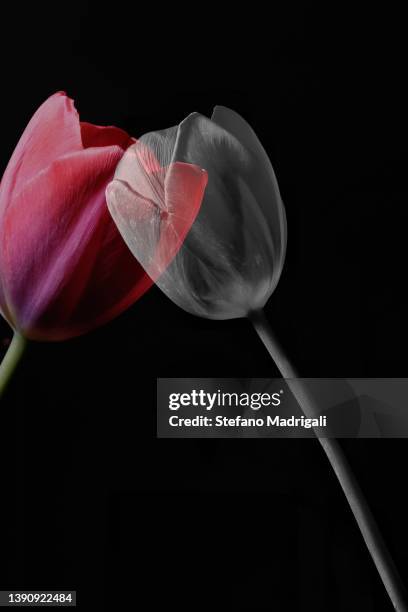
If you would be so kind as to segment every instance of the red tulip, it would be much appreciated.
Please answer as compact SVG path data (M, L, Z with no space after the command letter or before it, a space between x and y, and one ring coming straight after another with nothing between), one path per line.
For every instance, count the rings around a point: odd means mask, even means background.
M134 258L123 241L108 211L105 198L105 188L112 178L117 165L127 147L134 141L127 133L115 127L101 127L80 121L72 100L63 93L57 93L49 98L36 112L24 132L9 162L0 186L0 306L2 314L19 335L36 340L61 340L79 335L107 322L129 307L151 286L152 282Z

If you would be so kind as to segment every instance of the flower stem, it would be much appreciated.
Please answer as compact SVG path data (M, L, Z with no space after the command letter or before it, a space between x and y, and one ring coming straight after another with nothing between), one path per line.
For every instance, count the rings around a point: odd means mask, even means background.
M399 612L408 612L408 600L404 586L366 500L354 474L337 440L328 438L318 438L336 475L354 515L368 549L377 569L395 610ZM260 310L248 315L258 334L284 378L288 379L287 384L306 416L310 417L316 415L318 411L314 400L303 383L298 378L295 370L282 350L262 310Z
M0 398L1 398L15 370L23 355L27 342L25 338L17 332L15 332L13 338L5 355L0 365Z

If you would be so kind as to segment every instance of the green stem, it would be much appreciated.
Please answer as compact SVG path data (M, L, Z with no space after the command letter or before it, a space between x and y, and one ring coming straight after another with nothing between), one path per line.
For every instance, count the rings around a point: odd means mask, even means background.
M14 372L24 353L27 342L25 338L17 332L15 332L12 340L0 366L0 398L1 398Z
M395 610L399 612L408 612L408 601L406 591L372 513L354 474L337 440L328 438L318 438L343 490L366 544ZM288 379L287 384L307 417L315 416L318 412L315 402L304 384L298 378L295 370L281 348L262 310L250 314L250 318L258 334L284 378Z

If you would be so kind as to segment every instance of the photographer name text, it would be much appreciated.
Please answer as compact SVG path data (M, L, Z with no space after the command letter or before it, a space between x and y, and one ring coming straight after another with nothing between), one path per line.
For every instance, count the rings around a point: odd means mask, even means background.
M260 427L289 428L295 428L299 427L307 429L318 427L326 427L327 423L327 416L320 416L317 418L295 417L283 418L277 415L264 417L250 418L243 417L239 415L235 417L220 416L211 417L200 415L189 418L173 415L169 417L169 426L174 427L197 428L204 427L252 427L256 428Z

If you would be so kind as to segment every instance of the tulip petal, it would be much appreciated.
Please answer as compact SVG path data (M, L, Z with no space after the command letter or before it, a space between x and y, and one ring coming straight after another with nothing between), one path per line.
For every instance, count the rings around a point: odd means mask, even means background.
M145 134L137 141L139 145L143 146L143 156L146 160L145 162L146 166L153 164L155 159L160 167L167 167L172 163L174 150L178 136L178 125L170 128Z
M97 147L103 147L115 145L120 146L124 151L134 140L125 131L114 126L100 126L85 122L81 122L80 126L82 142L84 148Z
M197 113L192 113L179 126L177 138L173 153L173 161L191 163L205 169L208 174L208 184L200 214L201 225L215 230L217 236L213 236L216 242L234 248L234 243L239 239L242 229L240 210L236 204L235 189L230 178L241 172L241 166L247 167L249 159L245 150L239 142L231 135L205 117ZM212 241L209 235L208 240Z
M11 157L3 177L0 190L0 216L6 206L12 194L18 192L30 180L45 169L56 159L69 153L80 151L82 146L78 114L71 99L66 96L62 91L53 95L42 104L33 116L23 133Z
M151 286L151 281L129 252L111 218L106 206L105 189L123 152L119 146L87 149L67 155L55 161L13 198L4 215L3 230L0 240L0 265L3 277L3 290L6 294L6 304L13 304L13 319L19 321L19 328L28 338L59 340L83 333L111 319L130 305Z
M125 180L116 178L107 188L107 198L109 210L127 245L152 279L157 282L177 253L193 223L200 208L207 181L207 173L192 164L176 163L151 173L150 181L145 180L147 174L141 173L141 179L136 192ZM131 152L129 156L135 158L135 153Z
M245 147L254 153L265 164L270 165L270 161L263 147L251 126L236 112L224 106L217 105L214 109L211 119L214 122L234 136Z
M251 181L254 190L258 196L258 202L264 212L274 239L276 252L280 252L280 256L283 261L285 255L286 241L286 219L283 205L281 199L278 183L270 160L260 141L252 128L238 113L224 106L215 106L211 120L232 134L254 157L254 162L253 166L256 174ZM270 195L271 201L264 197L265 193Z
M134 191L147 200L152 200L157 208L165 208L164 197L164 171L153 152L139 140L139 141L127 149L119 163L115 172L115 179L119 180L125 183Z
M279 252L287 240L281 238L285 235L285 221L283 208L276 179L270 161L262 147L253 131L239 115L228 109L223 109L222 119L233 131L228 131L218 124L195 112L180 123L179 134L173 157L180 161L187 161L199 165L209 172L209 186L206 199L212 202L221 199L224 205L212 204L211 216L221 209L228 217L237 210L235 193L231 193L231 179L234 175L242 177L253 192L260 206ZM229 225L220 219L223 229ZM236 229L231 228L231 234L236 236ZM214 114L219 117L220 111ZM202 207L203 212L208 207ZM218 191L219 197L215 198Z
M260 286L260 279L267 269L273 269L273 275L265 293L270 295L277 283L283 266L286 244L286 218L272 166L261 145L257 147L255 133L243 130L246 123L235 113L228 114L226 108L223 116L229 119L229 127L234 126L233 132L228 131L218 124L195 112L180 123L178 136L174 152L174 159L188 161L199 165L208 171L209 179L204 201L196 223L189 235L186 246L195 252L203 253L217 247L218 253L211 256L213 272L219 272L219 278L232 276L230 266L234 263L236 277L242 270L247 270L247 278L253 278L253 286ZM205 228L205 236L199 236L200 227ZM253 244L249 251L245 248L245 244ZM246 137L238 140L243 132ZM205 250L205 240L208 246Z

